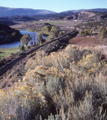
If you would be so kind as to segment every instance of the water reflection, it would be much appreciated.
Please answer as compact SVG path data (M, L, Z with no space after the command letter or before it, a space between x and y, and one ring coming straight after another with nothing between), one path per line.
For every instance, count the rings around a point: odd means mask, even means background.
M28 45L30 45L31 42L35 43L33 42L37 43L37 36L39 33L27 31L25 30L20 30L20 33L24 35L25 34L29 34L31 36L32 40L33 41L29 41ZM22 44L20 43L22 42L18 41L16 42L5 44L0 45L0 49L5 48L9 48L20 47L18 46Z

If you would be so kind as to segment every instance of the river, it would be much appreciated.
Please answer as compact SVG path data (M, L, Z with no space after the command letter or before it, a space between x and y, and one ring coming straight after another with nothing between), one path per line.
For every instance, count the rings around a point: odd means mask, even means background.
M32 32L24 30L22 30L21 28L20 33L24 35L25 34L29 34L32 39L33 43L35 41L37 44L37 35L40 34L36 32ZM5 48L11 48L20 47L18 46L22 44L20 43L22 42L18 41L16 42L5 44L0 45L0 49ZM30 45L30 42L27 44Z

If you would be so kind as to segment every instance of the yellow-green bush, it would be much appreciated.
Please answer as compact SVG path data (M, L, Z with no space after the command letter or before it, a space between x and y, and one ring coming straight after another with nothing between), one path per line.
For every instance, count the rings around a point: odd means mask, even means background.
M39 33L37 36L38 45L39 44L41 44L45 42L45 39L43 37L43 33Z
M46 27L45 25L42 29L42 31L46 32L50 32L52 26L48 25Z
M55 52L48 55L43 51L38 51L33 58L29 59L25 67L27 71L21 82L21 80L12 88L7 92L3 90L0 91L0 104L1 120L14 119L28 120L32 119L36 120L40 118L47 119L52 118L52 120L57 120L57 118L60 120L72 120L70 119L77 120L84 119L84 120L88 119L95 120L93 119L99 120L99 108L101 105L101 103L107 99L106 96L107 82L106 78L107 64L101 57L101 53L99 47L93 48L81 48L77 46L73 45L68 45L64 50L56 53ZM56 114L56 118L54 117ZM94 116L93 114L94 111Z
M90 29L86 29L88 30L80 31L79 32L80 37L81 36L85 36L90 35L91 37L92 33L92 30Z
M106 37L107 33L106 27L102 27L99 29L100 35L102 38Z
M51 31L52 32L53 32L55 37L57 37L59 35L60 29L58 26L52 26Z

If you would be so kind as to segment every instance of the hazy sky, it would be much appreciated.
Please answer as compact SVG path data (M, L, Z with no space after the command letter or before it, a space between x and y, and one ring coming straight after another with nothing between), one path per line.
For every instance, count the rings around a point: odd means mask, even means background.
M19 8L25 8L40 9L44 9L53 11L58 12L69 10L87 9L96 8L107 8L107 0L0 0L0 6L4 7Z

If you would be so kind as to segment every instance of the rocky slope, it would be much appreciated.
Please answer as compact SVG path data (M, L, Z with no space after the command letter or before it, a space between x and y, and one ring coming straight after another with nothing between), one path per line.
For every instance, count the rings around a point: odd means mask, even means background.
M107 19L107 13L106 12L104 13L96 12L86 11L82 11L82 12L74 14L74 15L67 16L62 19L67 20L82 20L87 22L92 21L104 19Z
M22 36L18 30L13 29L6 25L2 23L0 23L0 44L9 43L16 42L14 41L19 41Z

